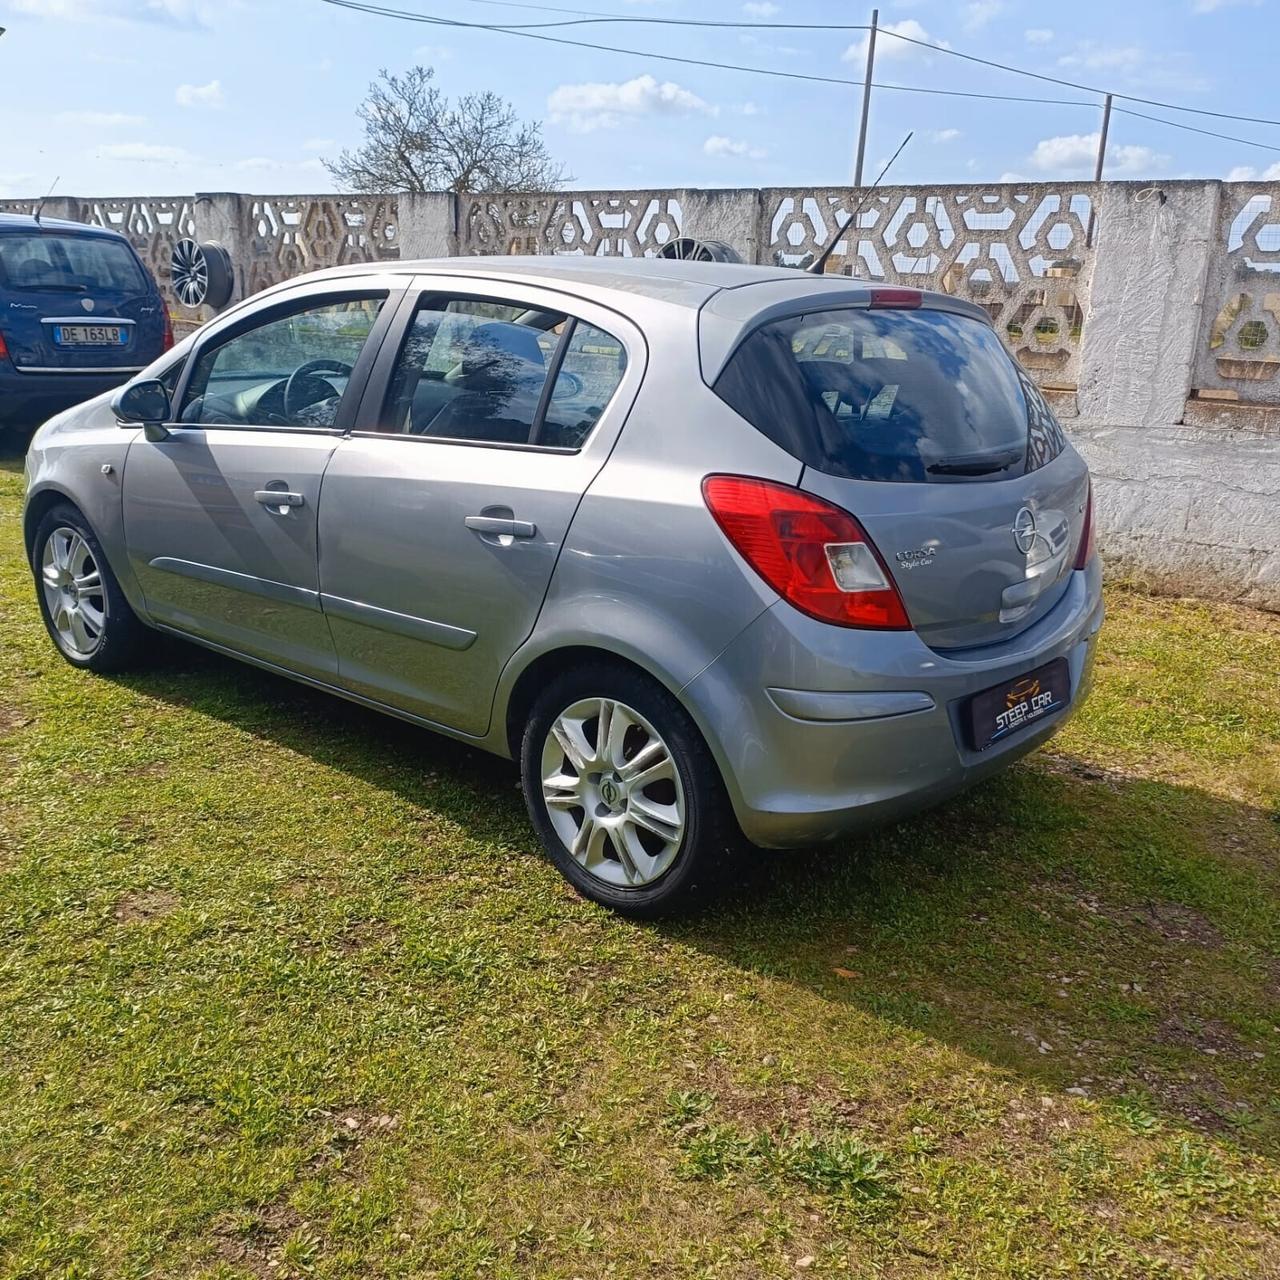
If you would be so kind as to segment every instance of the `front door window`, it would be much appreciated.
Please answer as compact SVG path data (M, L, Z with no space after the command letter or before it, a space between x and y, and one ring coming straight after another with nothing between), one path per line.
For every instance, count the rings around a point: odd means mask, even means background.
M201 353L188 385L178 420L194 425L304 427L333 427L346 385L383 304L384 297L350 297L317 305L305 306L243 332Z

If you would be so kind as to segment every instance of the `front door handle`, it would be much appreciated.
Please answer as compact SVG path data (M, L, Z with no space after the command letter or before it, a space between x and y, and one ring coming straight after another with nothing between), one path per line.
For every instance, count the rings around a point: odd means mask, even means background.
M477 533L518 538L533 538L536 533L536 527L533 523L509 518L480 515L471 515L464 518L464 526Z
M301 507L305 500L302 493L280 490L266 489L253 492L256 501L265 506L282 508L291 507Z

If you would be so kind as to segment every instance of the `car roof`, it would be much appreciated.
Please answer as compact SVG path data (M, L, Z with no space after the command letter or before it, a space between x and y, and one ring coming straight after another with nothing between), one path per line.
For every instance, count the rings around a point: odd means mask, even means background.
M546 255L516 255L470 256L357 264L312 273L307 280L318 280L374 274L395 274L473 276L489 280L531 283L553 288L570 287L574 292L604 300L604 294L620 293L648 297L658 301L698 308L719 291L766 283L795 283L803 293L821 286L822 278L787 267L655 258L598 257L550 254Z
M107 238L126 239L121 233L113 229L63 219L44 217L37 219L32 215L8 213L0 213L0 234L10 231L47 231L70 232Z

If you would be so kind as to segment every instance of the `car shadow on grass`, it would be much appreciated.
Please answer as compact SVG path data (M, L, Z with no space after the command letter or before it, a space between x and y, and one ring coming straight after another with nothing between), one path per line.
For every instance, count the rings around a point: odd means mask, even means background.
M1280 826L1274 814L1192 788L1096 769L1085 762L1044 753L931 812L820 850L748 855L726 899L697 917L644 926L747 972L792 984L954 1046L1021 1077L1039 1091L1070 1091L1112 1108L1138 1132L1187 1127L1260 1153L1280 1153ZM421 729L185 644L163 640L167 658L150 672L116 678L140 693L209 714L455 821L469 836L537 856L512 765Z

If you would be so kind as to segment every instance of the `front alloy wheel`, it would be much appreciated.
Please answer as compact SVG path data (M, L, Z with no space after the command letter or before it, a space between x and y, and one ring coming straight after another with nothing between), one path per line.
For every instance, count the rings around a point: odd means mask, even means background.
M41 583L50 624L61 647L70 655L83 660L91 659L101 644L107 621L109 604L100 569L89 543L76 529L61 525L51 532L45 541L41 561Z
M558 714L546 736L542 753L542 796L550 823L574 859L590 875L613 887L640 888L661 878L678 855L685 832L685 799L670 749L653 725L634 708L610 698L596 697L579 700Z
M59 502L46 512L35 528L32 544L32 564L39 607L47 629L62 656L74 666L98 672L118 671L129 665L141 652L142 626L129 604L96 536L80 511L69 503Z

